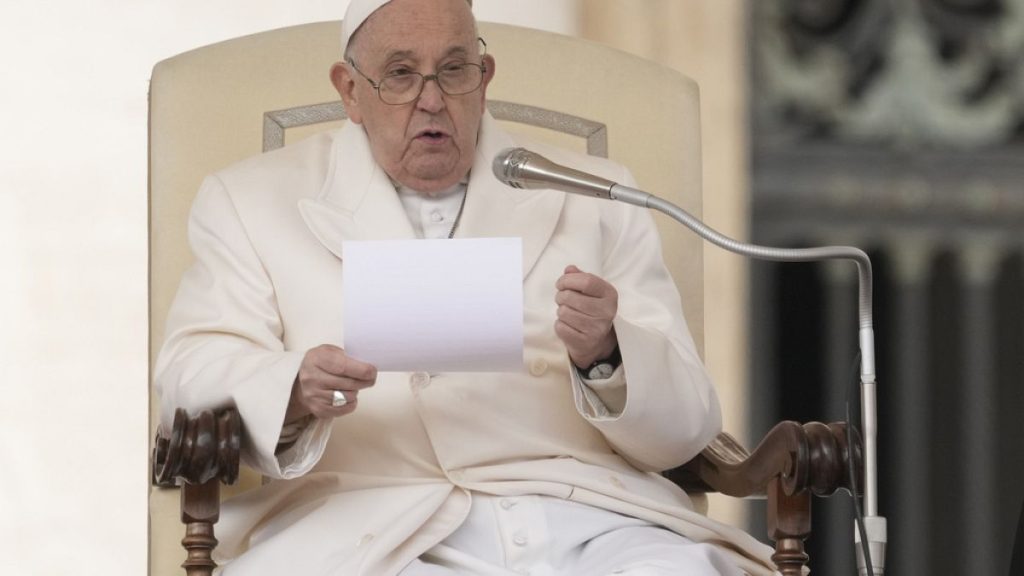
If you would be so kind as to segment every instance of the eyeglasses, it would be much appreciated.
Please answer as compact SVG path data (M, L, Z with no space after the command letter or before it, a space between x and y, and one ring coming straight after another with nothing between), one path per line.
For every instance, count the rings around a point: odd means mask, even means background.
M359 70L353 59L349 58L348 62L376 91L382 102L391 105L405 105L418 99L428 81L435 81L442 92L451 96L457 96L474 92L481 86L483 77L487 70L485 64L455 62L443 65L433 74L427 75L405 68L401 68L391 71L379 81L375 81ZM477 38L484 48L481 56L486 55L486 42L481 38Z

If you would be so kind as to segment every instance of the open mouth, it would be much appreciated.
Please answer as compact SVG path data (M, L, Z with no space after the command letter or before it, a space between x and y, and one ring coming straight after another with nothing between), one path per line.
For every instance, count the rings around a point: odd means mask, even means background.
M417 139L432 143L439 143L444 141L448 136L445 132L437 130L424 130L417 135Z

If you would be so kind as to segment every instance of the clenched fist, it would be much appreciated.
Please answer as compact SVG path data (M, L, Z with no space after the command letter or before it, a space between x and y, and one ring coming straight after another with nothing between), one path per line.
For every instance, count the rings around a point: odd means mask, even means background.
M597 360L606 358L612 354L617 345L617 339L612 322L616 315L618 296L616 289L610 283L595 275L584 272L570 264L556 283L557 292L555 300L558 305L555 332L565 345L574 364L585 369Z

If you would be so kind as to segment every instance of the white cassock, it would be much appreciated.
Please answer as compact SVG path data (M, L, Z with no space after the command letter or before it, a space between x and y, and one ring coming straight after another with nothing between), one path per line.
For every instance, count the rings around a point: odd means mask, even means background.
M549 539L531 535L532 545L570 549L589 534L561 535L579 510L598 509L611 525L636 518L705 545L750 574L770 574L768 548L740 530L716 522L697 511L688 495L658 473L693 458L720 430L719 402L687 329L675 285L662 262L658 235L649 213L636 207L547 190L515 191L494 179L490 162L502 149L525 144L558 162L629 184L633 179L623 167L606 160L514 139L485 113L456 237L521 237L523 247L524 359L521 371L505 373L380 373L375 386L360 393L358 411L332 421L317 421L283 432L291 447L279 451L285 411L304 352L323 343L343 346L343 243L348 240L414 239L419 235L394 185L373 159L364 130L356 123L235 164L206 179L192 208L189 236L195 262L185 274L168 318L167 336L154 372L165 427L176 409L197 410L236 406L244 423L243 460L273 481L223 504L217 553L228 575L275 576L284 573L393 576L419 563L439 569L460 553L508 569L462 537L488 508L478 504L484 496L527 498L547 521ZM614 324L623 360L618 382L583 384L553 330L556 313L554 284L569 263L608 280L619 292L619 309ZM427 210L421 229L451 229ZM478 532L491 541L514 523ZM547 560L529 564L541 571Z

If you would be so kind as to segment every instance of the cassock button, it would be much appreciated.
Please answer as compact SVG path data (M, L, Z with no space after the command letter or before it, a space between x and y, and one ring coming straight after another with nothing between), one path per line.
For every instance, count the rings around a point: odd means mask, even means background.
M524 532L520 532L515 534L513 538L513 543L517 546L523 547L527 545L529 541L527 536Z
M438 223L442 222L444 218L440 211L435 210L430 213L430 217L433 222Z
M546 373L548 369L548 363L543 358L534 359L531 363L529 370L532 376L539 377Z
M368 533L364 535L360 538L356 544L356 548L361 547L371 542L374 538L373 534Z
M508 510L515 506L516 504L515 500L510 498L501 498L500 503L501 509Z

